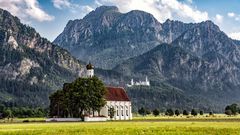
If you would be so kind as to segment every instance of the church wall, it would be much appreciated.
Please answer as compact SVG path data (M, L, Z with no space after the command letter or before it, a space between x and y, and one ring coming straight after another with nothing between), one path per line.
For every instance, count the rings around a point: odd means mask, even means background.
M100 114L106 116L110 121L110 118L108 110L111 107L113 107L115 111L115 114L113 120L131 120L132 118L132 111L131 102L129 101L107 101L107 104L102 108Z

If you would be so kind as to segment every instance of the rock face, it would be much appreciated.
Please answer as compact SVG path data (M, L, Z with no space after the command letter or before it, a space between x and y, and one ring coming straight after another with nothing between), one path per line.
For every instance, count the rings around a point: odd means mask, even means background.
M69 21L63 32L54 40L54 44L55 43L64 48L70 51L73 55L82 60L86 61L90 61L98 67L107 69L111 69L116 65L131 57L139 55L153 48L157 45L162 42L162 40L159 32L162 28L162 26L151 14L141 11L132 11L128 13L124 14L120 13L116 7L112 7L102 6L93 11L86 16L80 20Z
M48 96L52 91L62 87L62 83L71 81L80 75L82 68L79 61L71 56L68 52L53 44L47 40L43 38L32 28L28 26L21 24L19 19L13 16L8 12L4 10L0 9L0 81L0 103L3 103L9 106L48 106Z
M66 26L64 30L54 41L54 43L70 51L72 55L84 61L92 61L97 67L105 69L111 69L118 64L132 57L140 55L152 49L158 45L162 43L170 43L187 30L195 26L197 24L186 24L178 21L174 21L168 20L162 24L157 21L151 14L141 11L135 10L124 14L119 12L117 7L101 6L87 15L83 19L77 20L70 20Z

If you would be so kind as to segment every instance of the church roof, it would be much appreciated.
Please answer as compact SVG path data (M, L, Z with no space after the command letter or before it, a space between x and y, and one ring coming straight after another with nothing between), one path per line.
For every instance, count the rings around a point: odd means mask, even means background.
M106 100L109 101L130 101L130 100L125 90L123 89L125 88L115 87L106 87L107 89Z

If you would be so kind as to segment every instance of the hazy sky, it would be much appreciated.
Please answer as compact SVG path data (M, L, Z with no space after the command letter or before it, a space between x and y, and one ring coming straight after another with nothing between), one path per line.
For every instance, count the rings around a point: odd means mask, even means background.
M185 22L200 22L206 20L211 20L221 27L221 29L231 37L235 39L240 39L240 0L0 0L0 7L10 12L14 15L19 17L23 23L27 24L33 27L44 37L52 41L62 32L65 26L69 20L80 19L88 13L93 10L97 7L103 5L114 5L118 7L121 12L127 12L131 10L143 10L152 14L161 22L163 22L167 19L178 20Z

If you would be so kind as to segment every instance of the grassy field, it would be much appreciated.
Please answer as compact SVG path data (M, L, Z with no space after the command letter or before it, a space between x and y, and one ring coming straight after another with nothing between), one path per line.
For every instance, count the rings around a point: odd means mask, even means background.
M100 135L104 134L109 135L125 135L137 134L139 135L146 134L175 135L217 135L240 135L240 121L239 117L203 117L188 118L184 117L154 117L151 116L147 117L135 117L133 121L94 122L67 122L51 123L40 122L34 123L0 123L0 135L30 135L34 134L39 135L75 135L79 134L88 135Z

